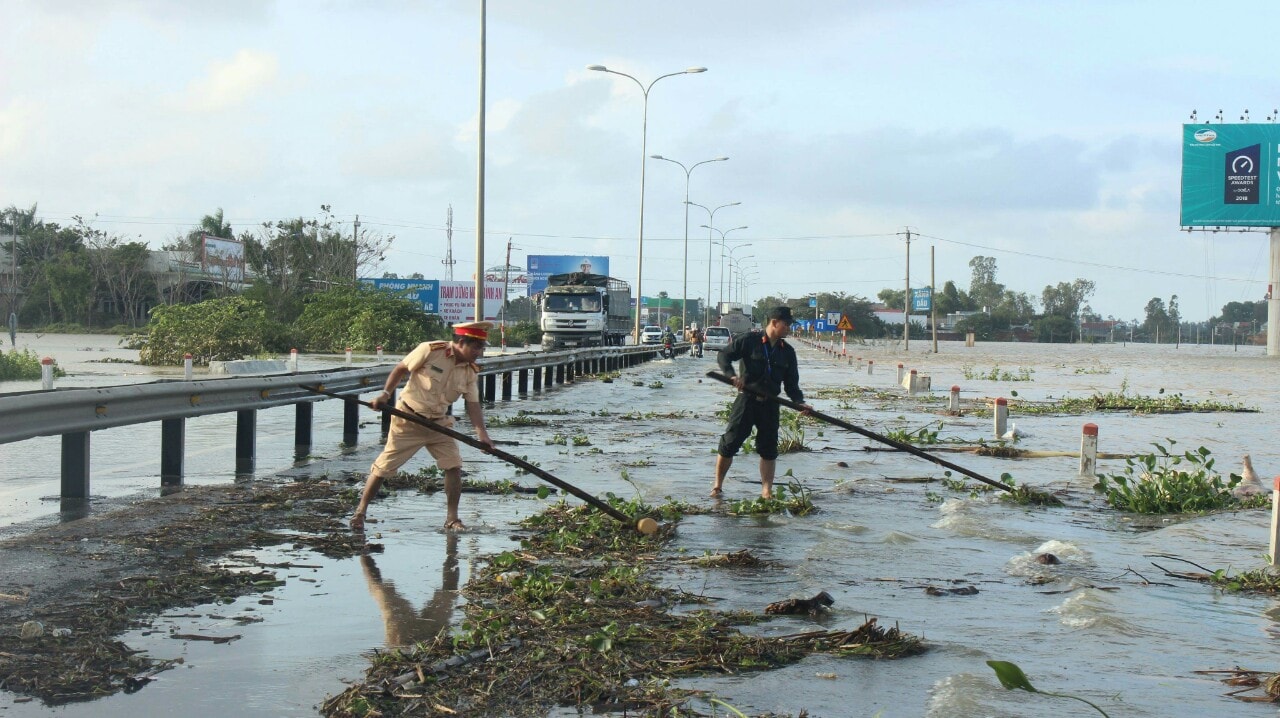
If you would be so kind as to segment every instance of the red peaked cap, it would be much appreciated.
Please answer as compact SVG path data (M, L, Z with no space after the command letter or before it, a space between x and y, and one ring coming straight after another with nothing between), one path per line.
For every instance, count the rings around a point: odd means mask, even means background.
M488 340L488 331L493 325L489 322L468 322L455 324L453 328L454 334L458 337L473 338L483 340Z

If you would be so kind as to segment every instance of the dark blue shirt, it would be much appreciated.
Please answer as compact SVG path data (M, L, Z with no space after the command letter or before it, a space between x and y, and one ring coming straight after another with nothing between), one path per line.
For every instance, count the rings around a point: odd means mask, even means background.
M768 344L766 335L760 331L751 331L740 335L718 353L717 362L725 376L735 377L734 362L741 360L743 364L743 378L747 386L758 390L770 396L777 396L785 386L787 396L797 403L804 403L803 394L798 384L798 363L794 349L782 339L775 345Z

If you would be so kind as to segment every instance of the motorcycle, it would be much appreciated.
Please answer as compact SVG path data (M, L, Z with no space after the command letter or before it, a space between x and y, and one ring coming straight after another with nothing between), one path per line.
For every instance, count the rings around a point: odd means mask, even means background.
M701 340L695 340L691 346L691 355L696 358L701 358L703 355L703 344Z
M674 341L672 337L668 336L663 339L662 347L660 351L660 356L667 359L674 358L675 354L674 347Z

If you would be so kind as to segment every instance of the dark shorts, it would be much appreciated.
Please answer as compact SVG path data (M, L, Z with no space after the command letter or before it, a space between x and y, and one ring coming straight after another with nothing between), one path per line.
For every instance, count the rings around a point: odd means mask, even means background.
M745 394L739 394L731 408L727 427L719 442L718 450L719 456L734 457L751 433L752 429L756 429L755 449L763 460L776 460L778 452L780 404L772 401L760 401Z

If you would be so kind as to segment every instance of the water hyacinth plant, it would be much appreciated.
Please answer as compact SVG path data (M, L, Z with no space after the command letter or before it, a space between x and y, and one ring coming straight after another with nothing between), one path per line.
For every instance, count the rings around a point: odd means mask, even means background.
M1121 474L1100 474L1093 488L1114 508L1135 513L1156 514L1202 512L1240 506L1240 501L1231 493L1241 480L1241 476L1231 473L1225 478L1213 470L1215 461L1206 447L1176 453L1172 450L1177 441L1167 438L1167 445L1154 441L1155 451L1126 459L1126 466Z

